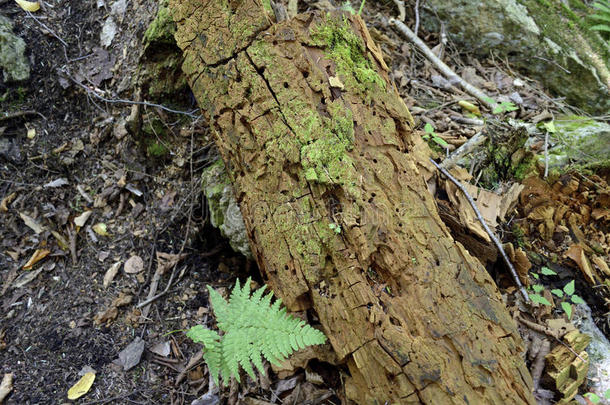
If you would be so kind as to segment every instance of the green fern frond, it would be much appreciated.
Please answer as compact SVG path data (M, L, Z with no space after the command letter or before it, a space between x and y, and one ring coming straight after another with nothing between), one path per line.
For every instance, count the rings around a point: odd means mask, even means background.
M602 22L601 24L597 24L590 27L591 30L610 32L610 25L603 22L610 22L610 1L606 0L598 0L591 5L598 10L596 13L589 16L590 19Z
M203 344L204 358L214 379L218 383L220 375L225 382L234 377L240 382L239 369L243 368L250 377L255 378L254 367L264 374L263 357L273 364L278 364L295 351L310 345L325 343L326 338L322 332L311 327L302 320L294 318L288 315L285 308L281 308L281 300L277 299L271 304L272 293L264 294L265 286L250 294L250 277L242 287L238 280L232 291L228 302L215 290L208 286L209 296L219 329L225 332L222 338L215 332L207 329L200 325L196 325L187 332L187 336L197 343Z

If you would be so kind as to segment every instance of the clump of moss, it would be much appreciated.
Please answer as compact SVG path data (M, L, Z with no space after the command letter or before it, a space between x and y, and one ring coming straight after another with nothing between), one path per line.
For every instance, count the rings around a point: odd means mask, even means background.
M351 110L345 109L341 101L334 101L328 105L328 111L331 117L325 118L326 124L324 130L329 131L320 136L314 141L305 145L301 149L301 159L307 180L333 184L346 184L346 180L349 176L348 172L352 165L346 152L352 149L354 140L353 120Z
M155 18L148 27L144 34L144 43L149 44L154 42L169 43L175 43L174 34L176 31L176 26L169 8L168 0L161 0L159 4L159 8Z
M155 141L151 142L150 142L146 149L147 155L148 156L155 159L161 159L165 157L169 154L169 151L161 142Z
M311 34L314 41L314 45L326 48L326 56L330 59L335 62L337 71L345 85L365 93L376 88L385 89L386 84L382 77L375 70L371 61L367 56L365 47L360 37L355 34L349 22L345 16L341 18L332 18L328 13L323 23L319 23L312 28Z

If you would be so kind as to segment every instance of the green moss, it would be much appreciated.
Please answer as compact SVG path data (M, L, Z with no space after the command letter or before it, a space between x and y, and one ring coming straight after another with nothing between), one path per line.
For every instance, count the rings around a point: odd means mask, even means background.
M329 118L324 118L325 124L322 133L318 134L317 139L301 147L301 162L305 171L306 180L315 180L321 183L346 185L353 167L351 158L345 153L353 148L354 135L352 114L350 110L345 108L341 101L335 100L328 105Z
M340 76L341 81L350 88L355 89L365 94L378 88L385 89L386 83L373 67L373 63L367 56L365 47L360 37L356 35L346 17L332 17L327 13L325 21L314 26L311 30L311 34L315 46L324 47L328 58L335 62L337 72Z
M176 26L171 14L168 4L168 0L161 0L159 4L159 8L155 18L148 27L144 34L144 43L149 44L154 42L173 43L174 41L174 34L176 31Z
M271 6L270 0L262 0L263 7L266 13L273 15L273 10Z
M155 141L150 143L147 147L146 152L147 150L147 156L152 158L159 159L166 157L169 154L169 150L161 143L157 141Z

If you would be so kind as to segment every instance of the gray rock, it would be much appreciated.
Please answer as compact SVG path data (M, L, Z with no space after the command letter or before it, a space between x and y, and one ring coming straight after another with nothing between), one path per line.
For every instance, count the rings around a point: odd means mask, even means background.
M234 191L226 172L224 164L222 160L218 159L214 164L205 169L202 175L202 187L207 200L210 213L211 224L220 230L222 235L228 239L231 246L235 251L241 253L248 258L253 258L248 239L242 215L234 195Z
M3 71L3 77L5 82L14 81L21 81L29 79L30 73L30 68L27 60L25 56L25 43L23 39L15 35L12 30L13 26L12 22L6 17L0 15L0 67Z
M553 92L566 97L568 102L590 112L606 113L610 107L610 48L600 35L581 26L579 14L590 12L590 9L571 11L568 6L561 6L559 2L550 2L535 0L490 0L482 2L465 0L430 0L422 13L422 21L427 30L438 31L440 22L444 24L451 39L462 49L486 57L492 52L499 57L508 57L512 66L526 71L529 76L539 79ZM585 7L576 5L570 2L573 7Z
M550 135L550 142L551 146L548 151L550 167L560 167L572 163L591 166L604 165L610 163L610 124L603 122L596 121L586 117L574 116L558 117L554 122L556 132Z

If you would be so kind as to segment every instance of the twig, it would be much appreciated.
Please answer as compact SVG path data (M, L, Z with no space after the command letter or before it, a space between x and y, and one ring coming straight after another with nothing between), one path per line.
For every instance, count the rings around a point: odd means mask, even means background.
M68 48L69 47L67 43L52 30L30 12L26 11L27 15L30 17L41 26L61 42L64 47L64 50Z
M439 59L421 39L402 22L393 18L389 20L390 25L394 25L405 37L417 46L422 53L431 61L434 66L440 70L443 75L445 75L449 82L453 84L457 83L468 93L479 100L483 104L492 111L497 107L497 103L476 87L470 84L454 73L452 69Z
M525 302L530 302L527 292L520 281L515 269L510 261L498 239L488 226L470 194L466 190L457 179L456 179L432 159L430 157L430 160L438 170L456 185L465 195L476 214L478 219L487 233L490 237L500 252L511 273L511 274L514 279L515 283L523 295Z
M441 168L448 170L455 166L459 160L465 156L470 153L479 146L486 141L487 137L483 132L478 132L465 143L449 155L440 165Z
M107 103L138 105L142 105L146 106L159 108L172 113L186 115L194 119L197 119L201 117L201 115L191 112L176 110L166 107L160 104L152 103L148 102L131 100L121 99L110 99L103 97L70 76L67 77L77 85L86 91L88 95L91 95L100 100Z
M0 121L2 121L20 117L28 115L37 115L41 116L44 120L48 119L42 114L36 111L30 110L24 110L26 111L21 111L9 113L0 113Z
M545 168L544 173L544 178L547 178L548 174L548 166L549 162L548 149L549 135L549 131L545 131L544 151Z
M177 266L173 266L173 269L166 287L162 292L155 295L138 304L136 307L138 309L148 305L166 294L169 290L171 286L176 272ZM156 285L158 285L158 280L160 278L160 274L157 279L154 276L151 285L152 287L153 283L156 291ZM155 273L156 277L158 273ZM156 279L157 283L154 283Z
M406 12L404 2L404 0L393 0L394 4L396 5L399 10L399 16L398 18L399 20L404 22L406 17Z
M414 33L416 37L418 32L420 22L419 11L419 0L416 0L414 8L415 16ZM404 21L404 19L401 19L401 21Z

